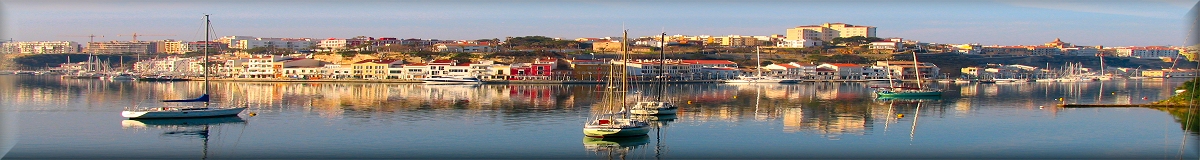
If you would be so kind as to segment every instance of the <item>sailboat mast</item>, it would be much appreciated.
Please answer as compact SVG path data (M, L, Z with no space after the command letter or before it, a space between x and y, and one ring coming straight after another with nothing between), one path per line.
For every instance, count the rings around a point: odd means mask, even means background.
M628 65L629 63L627 55L628 53L627 40L629 40L627 30L623 30L622 41L621 40L622 48L622 52L621 56L622 65L620 70L621 78L620 82L621 88L618 90L622 92L627 92L628 86L628 82L629 80L627 75L628 73ZM628 93L623 93L619 95L621 110L624 111L625 109L625 104L627 104L627 98L624 96ZM622 118L627 118L626 115L628 114L621 114Z
M919 65L920 65L918 61L917 56L915 52L913 52L913 56L914 62L913 61L914 69L915 73L918 86L917 86L918 88L923 87L922 82L922 78L920 73L921 73Z
M213 46L210 45L212 45L209 41L210 36L209 33L211 25L209 19L209 15L205 15L205 46L203 50L204 57L202 58L203 64L202 68L204 79L204 93L205 95L209 94L209 87L208 66L209 68L208 61L209 52L208 49Z
M666 86L666 82L667 76L665 66L666 61L665 58L665 40L666 42L665 36L665 32L663 32L660 37L660 73L661 89L657 98L658 103L659 102L663 102L663 97L665 96Z
M761 66L762 68L761 61L760 49L757 45L756 48L756 58L757 62L756 73L756 77L760 77L762 76L761 71Z

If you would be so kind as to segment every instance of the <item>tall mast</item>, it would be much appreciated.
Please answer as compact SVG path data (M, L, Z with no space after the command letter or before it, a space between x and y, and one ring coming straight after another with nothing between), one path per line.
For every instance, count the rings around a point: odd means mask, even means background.
M208 62L208 58L209 54L208 50L211 46L212 47L210 42L209 41L210 36L209 33L211 25L210 23L209 16L208 14L205 14L205 38L204 42L205 46L203 50L204 57L202 58L203 64L202 69L204 77L204 90L205 95L209 94L209 87L208 66L209 68Z
M920 73L921 73L919 65L920 65L917 59L917 56L915 52L913 52L914 66L914 70L916 73L915 72L917 82L918 84L917 88L921 88L923 87L922 82L922 78Z
M627 40L629 40L627 36L627 30L623 30L622 41L621 39L622 48L622 52L621 56L622 65L620 71L621 76L620 85L621 85L620 90L622 92L627 92L628 86L628 64L629 62L627 56L628 53ZM625 105L627 102L627 98L625 98L626 93L622 93L620 97L621 101L620 105L623 112L625 109ZM628 114L621 114L622 118L627 118L626 115Z
M665 96L666 86L666 82L667 76L665 66L666 61L665 58L665 40L666 42L665 36L665 32L663 32L660 37L660 74L661 88L658 98L657 96L657 101L659 102L663 102L663 97Z
M761 61L760 50L758 46L756 46L756 56L757 64L756 71L757 69L756 76L756 77L760 77L762 76L761 71L761 66L762 68Z

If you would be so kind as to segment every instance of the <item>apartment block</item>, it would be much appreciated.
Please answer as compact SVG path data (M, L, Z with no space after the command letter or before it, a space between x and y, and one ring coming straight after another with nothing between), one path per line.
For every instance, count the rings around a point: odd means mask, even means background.
M68 41L32 41L28 42L11 42L0 45L4 49L0 49L0 52L7 54L50 54L73 53L79 53L81 50L81 46L79 43Z
M155 53L157 50L153 44L153 42L147 41L111 41L107 42L89 42L84 52L90 53L101 54L146 54Z
M809 40L813 39L825 41L830 41L834 38L839 37L851 37L855 36L876 37L876 27L868 26L860 26L841 23L826 23L819 25L814 25L800 26L786 30L786 40Z

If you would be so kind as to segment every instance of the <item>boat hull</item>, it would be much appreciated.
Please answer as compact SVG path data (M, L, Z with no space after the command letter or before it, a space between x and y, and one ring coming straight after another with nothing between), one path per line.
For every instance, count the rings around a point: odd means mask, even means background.
M131 111L123 111L121 116L132 119L142 119L165 118L188 118L211 117L236 116L248 107L236 107L234 108L218 108L199 110L181 110L177 109L165 110L153 110Z
M646 135L649 131L649 127L644 126L642 127L620 128L594 127L585 127L583 130L584 135L590 137L624 137L641 136Z
M482 82L480 81L424 81L425 84L436 85L467 85L482 84Z
M941 96L943 92L935 91L920 91L918 92L876 92L877 96L882 97L909 97L928 96Z
M629 110L631 114L640 115L669 115L676 114L678 109L679 108L647 108L645 109L631 109Z

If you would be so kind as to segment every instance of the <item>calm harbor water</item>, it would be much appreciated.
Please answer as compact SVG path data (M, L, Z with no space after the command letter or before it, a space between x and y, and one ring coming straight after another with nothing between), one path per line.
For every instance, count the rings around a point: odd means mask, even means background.
M1170 96L1183 79L1070 83L970 84L940 84L935 86L951 90L940 99L918 100L879 100L872 97L870 86L888 85L871 83L812 83L756 85L707 84L670 84L664 96L682 106L678 116L638 117L653 120L656 129L645 137L593 139L582 137L582 125L601 96L597 85L507 85L439 86L418 84L213 82L213 98L217 104L251 106L241 117L180 120L125 120L118 112L129 106L152 107L164 105L157 100L187 98L203 93L203 82L116 82L97 80L63 80L53 76L0 75L0 103L12 130L5 130L6 144L13 144L4 159L51 159L76 158L125 159L134 158L215 159L273 158L288 159L368 158L473 158L670 159L723 158L1147 158L1162 159L1197 158L1196 127L1197 119L1180 109L1098 108L1063 109L1054 107L1061 97L1065 103L1136 104L1145 103ZM631 90L630 100L656 98L658 86L640 85Z

